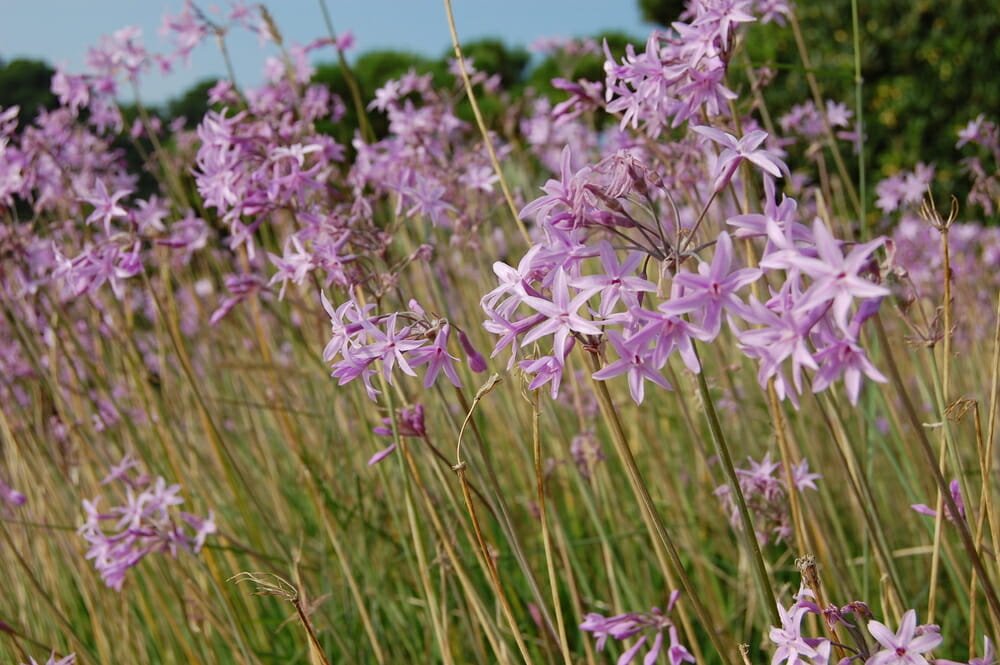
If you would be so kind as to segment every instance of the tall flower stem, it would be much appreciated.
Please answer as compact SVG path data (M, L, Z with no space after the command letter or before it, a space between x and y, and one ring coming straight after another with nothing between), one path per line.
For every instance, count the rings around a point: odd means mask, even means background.
M404 467L404 460L400 459L403 482L405 510L413 546L417 561L418 573L426 600L428 612L443 663L454 663L445 634L445 629L438 612L438 604L436 603L423 541L422 531L418 522L409 478ZM382 391L386 398L393 442L402 452L408 445L400 435L396 409L392 392L389 387L384 375L380 376Z
M462 81L485 146L506 202L520 233L527 244L531 243L530 236L523 221L520 217L508 184L502 169L479 106L467 69L461 47L453 12L451 0L443 0L450 34Z
M325 0L319 0L320 9L323 15L325 26L337 52L338 62L349 90L358 119L360 130L365 141L374 142L375 138L363 101L360 89L352 69L347 61L343 49L337 44L337 39L329 9Z
M660 557L661 550L665 552L669 559L670 566L665 568L664 573L668 578L672 577L670 568L677 577L687 599L694 609L696 615L706 631L713 646L725 665L731 665L731 652L725 649L713 627L714 622L699 598L698 593L684 567L676 547L649 493L628 443L627 437L605 382L594 380L592 383L597 396L601 412L611 433L616 452L624 464L632 490L640 504L645 524L654 540L654 548ZM600 361L596 354L588 353L592 371L597 372L600 368ZM776 607L773 610L776 615Z
M533 452L540 521L547 573L549 578L552 599L556 620L557 635L561 654L565 665L572 665L572 659L570 655L561 603L559 597L557 579L553 556L551 535L549 531L548 522L545 481L542 458L540 423L540 412L538 391L533 391L530 398L532 431Z
M959 515L958 509L947 482L938 465L936 455L906 388L902 376L880 317L876 314L874 318L875 328L880 343L884 351L892 382L896 388L903 404L903 409L914 430L921 450L939 490L945 501L946 509L953 515ZM970 560L980 579L980 585L989 605L995 620L1000 620L1000 599L977 550L967 522L957 518L954 523L959 533L963 545Z
M742 534L747 551L751 559L758 590L768 611L772 625L781 625L781 619L777 609L777 602L770 583L768 573L745 498L740 486L727 441L723 432L714 403L705 377L704 366L697 375L698 385L715 450L721 462L732 494L736 501L742 524ZM698 356L696 347L694 355Z
M456 463L453 468L459 479L467 510L472 523L480 555L488 573L498 600L524 662L529 665L533 662L529 654L513 613L509 600L503 586L496 563L490 552L482 530L466 475L468 468L462 456L462 442L465 431L471 422L476 408L480 402L499 382L499 377L495 374L477 391L459 432L456 447Z
M856 131L858 135L858 148L857 152L858 168L858 192L860 204L860 214L859 218L860 230L860 239L865 242L869 236L869 227L866 208L867 193L865 147L864 140L865 125L863 118L863 82L861 60L860 29L859 12L858 5L860 0L851 0L854 66Z
M849 175L834 134L826 115L823 111L823 98L813 68L797 17L794 12L790 12L789 20L798 52L805 70L805 77L824 129L824 134L838 173L849 198L859 218L863 216L864 211L857 192Z

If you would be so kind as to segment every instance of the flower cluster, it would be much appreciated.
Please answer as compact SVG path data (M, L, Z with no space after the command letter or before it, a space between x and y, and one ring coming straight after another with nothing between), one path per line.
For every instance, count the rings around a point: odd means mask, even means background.
M420 404L399 408L396 413L396 426L398 435L402 437L411 437L418 438L426 436L426 428L424 420L424 407ZM373 428L373 432L379 436L394 437L392 417L382 418L381 424ZM392 443L372 456L368 461L368 465L372 466L380 462L396 450L396 443Z
M102 484L113 484L124 489L124 502L102 510L100 506L102 497L84 501L85 520L78 531L89 546L87 558L92 559L105 584L116 591L120 591L125 580L125 574L150 554L166 552L175 557L180 549L198 553L204 545L207 537L217 531L212 512L204 518L176 509L184 500L180 495L181 485L168 485L164 477L153 479L138 471L139 463L127 454L120 462L112 467Z
M788 664L830 665L833 642L826 637L811 637L803 634L802 620L809 614L821 616L829 630L842 629L838 634L851 637L850 645L839 641L836 646L846 654L839 663L857 662L866 665L960 665L954 661L930 657L930 653L943 642L939 627L932 624L918 625L916 611L910 608L902 616L898 629L894 631L887 625L874 619L866 603L856 601L842 607L831 605L823 609L816 604L814 594L803 587L796 597L796 602L787 608L777 605L782 625L770 627L769 638L775 648L772 665ZM989 638L984 638L984 655L977 658L970 658L969 665L982 665L995 662L994 648Z
M434 226L450 230L454 239L472 240L471 233L480 226L482 213L499 202L496 176L481 144L473 140L470 126L456 116L455 105L460 96L457 63L453 62L451 70L456 76L455 91L434 89L430 74L420 75L410 69L402 78L390 80L377 91L369 109L386 114L390 133L381 140L368 144L356 139L353 144L358 154L348 179L356 199L390 197L394 201L393 214L406 219L426 219ZM497 89L498 79L476 71L471 60L464 63L473 84L490 91ZM507 144L493 138L499 157L503 158L510 152Z
M956 148L963 148L967 146L978 148L978 152L961 159L962 168L972 180L972 185L967 199L970 204L980 206L986 215L993 215L1000 203L1000 130L997 123L980 114L959 131ZM992 162L992 168L988 165Z
M447 350L454 330L470 369L475 372L485 371L485 361L474 348L464 332L456 329L447 320L431 316L414 300L410 301L408 310L383 315L373 314L374 304L361 305L353 298L334 308L325 294L321 294L322 303L331 320L332 336L323 353L324 360L333 364L332 375L342 386L360 377L369 397L375 400L380 392L371 383L376 374L376 361L380 362L382 378L391 384L396 367L405 375L416 376L415 367L425 367L423 385L430 388L442 374L453 386L460 387L462 383L457 371L459 358Z
M719 130L697 126L693 131L724 147L702 167L713 183L694 222L677 209L660 175L664 167L637 150L619 151L594 165L572 171L569 149L564 150L560 178L546 183L543 196L528 204L520 214L538 224L541 236L515 267L499 262L493 266L500 284L482 298L487 330L499 336L493 356L510 346L512 367L520 348L551 339L534 358L519 361L520 368L532 377L532 390L548 383L553 395L557 395L568 355L579 341L593 351L606 339L617 357L593 376L600 381L626 374L634 401L643 402L646 381L669 389L661 370L675 351L691 371L700 371L694 343L714 341L726 322L747 355L759 361L761 386L773 381L779 396L795 403L803 388L803 369L815 371L812 389L818 393L843 378L850 402L857 403L863 378L885 381L861 347L861 325L876 312L888 289L872 280L879 277L874 255L883 238L850 247L838 240L818 216L809 227L800 221L797 202L785 196L778 202L772 177L788 172L776 155L760 147L767 135L758 130L739 138ZM743 163L765 173L763 212L726 215L733 234L723 230L712 240L687 251L713 200L732 183ZM758 267L738 267L733 239L763 240ZM744 293L766 274L771 285L766 299ZM673 225L654 212L668 203L674 209ZM688 271L686 263L697 261L697 271ZM702 255L714 246L711 261Z
M663 654L671 665L679 665L696 662L693 655L679 640L677 628L669 616L679 597L679 591L672 591L665 610L655 607L644 613L628 613L606 617L598 613L588 613L580 627L583 631L593 633L598 651L603 651L609 639L621 642L639 636L637 640L624 651L617 661L619 665L627 665L635 660L644 646L648 646L648 650L642 661L644 665L653 665ZM665 632L670 644L665 644Z
M742 494L753 517L757 540L763 545L773 542L778 543L789 540L792 534L791 518L789 512L788 495L790 491L801 492L807 489L816 489L815 481L820 478L820 474L809 472L808 460L803 460L791 470L792 485L789 487L782 463L771 461L769 452L759 462L748 457L748 468L736 468ZM742 524L737 505L728 485L721 485L713 491L723 504L729 516L730 522L734 528L741 528Z

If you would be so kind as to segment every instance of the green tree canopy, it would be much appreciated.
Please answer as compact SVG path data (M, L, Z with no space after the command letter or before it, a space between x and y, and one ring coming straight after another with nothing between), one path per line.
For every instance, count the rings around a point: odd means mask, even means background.
M7 108L16 105L20 107L20 116L22 124L28 122L36 116L39 110L56 108L57 101L51 90L51 79L55 72L53 68L44 62L30 59L15 59L8 62L0 62L0 107Z

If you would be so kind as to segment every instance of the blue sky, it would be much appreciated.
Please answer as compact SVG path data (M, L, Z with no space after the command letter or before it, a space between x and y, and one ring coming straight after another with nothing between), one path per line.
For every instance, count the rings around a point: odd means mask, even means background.
M71 71L81 70L86 48L100 37L128 24L142 28L145 44L152 50L167 50L158 30L164 11L178 12L183 0L0 0L0 57L7 59L25 55L64 65ZM606 29L621 29L644 39L649 28L641 22L636 0L453 0L458 28L463 40L495 35L510 43L525 45L540 37L587 35ZM399 48L435 56L444 52L450 44L442 1L438 0L327 0L337 31L351 30L356 38L355 53L377 48ZM194 51L190 68L180 65L169 77L151 73L142 83L142 94L147 102L161 102L202 78L222 75L225 67L214 43ZM326 34L317 0L272 0L267 3L287 41L303 43ZM259 47L256 38L245 34L233 38L230 47L240 85L253 84L260 80L260 69L267 52ZM228 3L218 0L203 0L197 4L207 10L213 3L225 7Z

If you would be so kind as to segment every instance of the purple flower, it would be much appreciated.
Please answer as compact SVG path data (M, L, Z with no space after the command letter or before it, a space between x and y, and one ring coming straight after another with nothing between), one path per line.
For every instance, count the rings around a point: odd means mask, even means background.
M411 376L416 376L406 357L406 353L424 346L424 341L410 338L408 328L397 329L398 313L393 313L386 319L384 331L373 325L369 319L361 322L370 341L364 352L369 359L380 359L382 363L383 376L390 382L393 368L398 364L399 368L405 373Z
M17 507L24 505L27 500L25 495L9 486L0 478L0 498L12 506Z
M960 484L957 479L953 479L949 485L949 490L952 498L958 510L959 519L965 520L966 516L965 506ZM914 504L910 507L916 512L926 516L937 517L937 511L925 504ZM949 506L945 504L943 507L945 518L951 522L955 522L955 518L951 513Z
M642 647L646 645L649 637L654 637L650 647L642 661L643 665L653 665L663 652L663 632L667 632L670 638L670 645L667 650L667 657L670 664L694 663L694 659L687 648L679 642L675 626L669 616L679 596L679 591L673 591L670 596L666 610L655 607L645 613L628 613L607 617L597 613L587 613L579 629L595 635L597 651L603 651L609 638L621 642L639 635L638 639L624 651L617 661L618 665L627 665L634 661Z
M734 136L720 130L705 126L692 126L692 130L710 139L723 147L715 166L715 176L714 187L716 192L720 192L726 187L741 163L745 160L750 162L775 178L780 178L784 174L789 174L788 166L774 153L760 147L768 137L767 133L761 130L755 130L738 139Z
M814 640L802 636L801 629L801 622L804 616L811 610L801 603L797 602L786 610L779 602L777 607L781 623L781 627L770 627L769 639L777 647L772 658L771 665L778 665L782 662L786 665L796 665L810 661L815 665L825 665L829 656L829 641L822 640L827 646L822 652L817 644L813 644ZM825 651L826 658L823 657Z
M183 503L179 485L168 485L162 476L150 484L145 476L128 473L136 466L127 455L119 464L114 466L106 480L119 482L125 485L124 503L104 511L98 509L102 497L83 501L85 520L78 531L89 545L86 558L91 560L107 586L117 591L121 591L126 572L151 553L165 552L175 556L180 549L198 553L209 535L218 531L211 512L207 519L179 511L175 508Z
M439 329L432 345L428 347L418 348L411 353L412 366L420 366L426 364L427 368L424 380L424 387L428 388L432 386L442 370L452 384L458 388L462 385L456 371L455 364L458 358L447 352L447 344L450 332L450 326L446 324Z
M813 392L823 391L838 378L843 377L845 387L850 403L855 406L858 401L863 377L878 382L884 383L888 380L870 361L865 350L861 347L858 339L850 335L839 337L826 332L818 337L828 343L815 353L815 359L820 365L813 384Z
M625 340L618 331L613 330L608 332L608 338L618 354L619 358L593 374L593 378L604 381L626 373L631 396L636 404L641 404L644 398L644 388L646 380L652 382L667 390L672 390L672 386L652 365L650 354L642 345L636 344L631 340Z
M860 275L868 267L873 251L885 243L883 238L854 246L845 257L838 243L823 222L817 218L812 226L817 256L813 257L791 251L781 252L770 257L771 265L779 265L800 270L815 280L803 296L797 307L804 310L832 301L834 319L842 330L848 330L848 314L854 298L869 299L890 295L889 290L866 279Z
M935 627L917 627L916 612L911 609L904 614L898 631L894 633L884 624L874 620L868 621L868 631L883 648L868 659L867 665L929 665L924 654L932 650L942 642L942 637Z
M711 264L703 263L699 265L698 274L683 272L677 274L674 279L675 284L683 288L683 295L671 299L667 304L660 308L663 312L676 315L696 311L700 312L700 326L710 338L714 338L720 332L723 309L741 310L745 305L736 292L760 278L762 272L755 268L745 268L730 272L733 256L732 242L728 233L724 232L718 238L713 258Z
M110 224L114 218L124 218L128 217L128 211L118 204L119 200L129 195L130 191L126 189L117 190L112 193L109 192L103 180L97 180L95 188L91 195L83 197L82 199L94 207L93 211L86 220L87 225L96 222L102 223L107 234L111 234Z
M522 301L547 318L533 329L523 338L521 346L525 346L547 335L553 335L553 352L558 359L566 358L568 338L575 332L583 334L600 335L602 330L593 322L580 316L579 311L593 295L593 289L586 289L571 297L568 276L562 268L557 268L552 288L551 300L536 296L525 296Z
M635 275L636 269L643 260L643 254L631 251L624 262L620 262L611 244L603 241L598 249L603 271L599 274L577 278L572 281L573 286L584 292L600 292L601 300L597 315L604 319L611 315L614 307L620 300L630 307L638 306L638 294L644 292L652 292L656 290L655 285L648 281Z
M758 541L762 544L787 541L793 533L788 496L791 491L817 490L815 481L820 478L819 474L810 472L808 462L804 459L792 469L792 487L787 484L782 462L772 461L768 452L759 462L748 457L748 468L736 468L740 487L749 510L753 517ZM741 528L741 521L738 508L727 484L716 488L715 493L728 513L730 521L734 528Z

